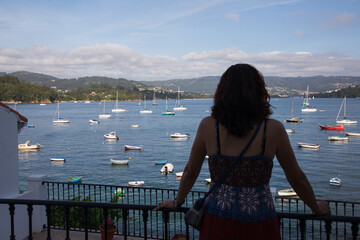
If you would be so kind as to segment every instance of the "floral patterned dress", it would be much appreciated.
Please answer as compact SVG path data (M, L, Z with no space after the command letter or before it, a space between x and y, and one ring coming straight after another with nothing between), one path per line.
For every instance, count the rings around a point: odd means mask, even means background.
M264 155L266 138L266 121L265 119L261 155L255 156L241 157L239 162L230 172L218 188L213 191L206 199L206 208L202 228L200 231L200 239L272 239L281 239L278 218L277 220L274 204L269 185L273 164L272 160ZM220 151L220 140L218 132L218 122L216 125L216 133L217 154L209 157L208 161L212 182L210 188L214 186L216 181L223 176L225 172L238 157L222 155Z

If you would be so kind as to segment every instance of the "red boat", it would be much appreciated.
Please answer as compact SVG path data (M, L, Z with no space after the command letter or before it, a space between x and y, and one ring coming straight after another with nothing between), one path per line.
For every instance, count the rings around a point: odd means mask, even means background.
M344 130L344 126L342 125L331 126L325 125L319 125L319 127L323 130Z

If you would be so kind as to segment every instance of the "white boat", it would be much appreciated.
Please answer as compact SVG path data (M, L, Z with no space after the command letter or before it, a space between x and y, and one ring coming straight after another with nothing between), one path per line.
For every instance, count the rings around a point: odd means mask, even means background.
M141 112L139 113L146 114L152 114L153 113L152 110L146 108L146 95L144 95L144 109L139 111Z
M286 132L289 133L294 133L295 131L296 130L292 128L290 129L286 129Z
M30 140L29 140L27 141L26 142L22 144L18 144L18 150L39 150L44 147L40 144L39 143L31 145L30 142Z
M183 173L184 172L178 172L174 174L177 175L175 176L179 178L182 177Z
M89 123L101 124L99 123L101 122L95 119L89 119Z
M163 173L172 173L174 169L174 166L170 163L165 164L161 169L160 172Z
M122 160L110 159L111 163L115 165L128 165L129 160Z
M121 112L126 112L126 109L124 108L119 108L118 105L118 90L116 93L116 102L115 107L116 108L112 109L112 112L118 113Z
M45 106L47 104L43 103L40 103L40 106Z
M329 182L330 185L336 186L340 186L341 185L341 181L340 176L339 174L338 177L331 178Z
M344 141L348 140L348 137L344 136L328 136L328 140L331 141Z
M279 190L278 192L278 196L283 197L290 197L297 196L297 193L291 188L292 189L287 189Z
M67 159L60 157L50 157L50 160L53 161L59 162L63 162Z
M113 131L107 134L104 134L105 139L114 140L118 140L119 138L116 133L117 132Z
M136 187L139 186L143 186L145 182L143 181L129 181L128 184L130 186Z
M321 146L317 143L318 144L304 143L297 143L298 145L298 147L312 149L319 149L320 147Z
M167 98L166 96L166 105L165 112L162 112L162 115L166 115L164 116L171 115L175 115L175 112L173 112L169 110L168 111Z
M178 87L178 90L177 99L175 103L175 107L172 109L175 111L183 111L188 109L186 107L181 105L180 102L180 87Z
M83 103L89 104L91 102L88 100Z
M207 184L210 184L211 182L211 178L206 178L205 180Z
M124 145L125 151L132 150L142 150L142 146L138 146Z
M131 125L132 128L138 128L140 126L138 125Z
M304 100L301 111L304 112L316 112L317 110L317 108L310 106L309 99L309 86L308 84L306 94Z
M104 98L103 105L103 114L100 114L99 117L101 119L106 119L111 117L113 115L106 113L105 108L105 100Z
M176 132L178 133L170 134L171 139L172 138L181 138L185 139L189 137L189 134L183 134Z
M346 97L344 97L344 99L339 110L336 120L337 124L357 124L358 121L354 120L351 120L346 117ZM338 119L341 111L342 110L342 106L344 106L344 115L343 119L340 120Z
M61 118L60 115L59 106L59 102L58 100L57 111L57 119L53 120L53 123L58 124L67 123L71 122L69 120Z
M293 117L293 103L292 101L292 105L291 118L289 119L285 119L285 122L294 123L300 123L304 120L297 118L299 117Z
M346 136L360 137L360 133L350 132L345 132Z

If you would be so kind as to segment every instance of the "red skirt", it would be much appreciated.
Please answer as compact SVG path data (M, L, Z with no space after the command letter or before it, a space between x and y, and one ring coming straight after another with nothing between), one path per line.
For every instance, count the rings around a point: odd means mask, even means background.
M281 240L279 222L277 217L269 219L265 221L253 223L241 222L234 220L222 218L215 215L211 214L205 212L202 227L200 231L200 235L199 239L202 240L214 239L215 240L229 240L233 239L240 240L238 239L253 240Z

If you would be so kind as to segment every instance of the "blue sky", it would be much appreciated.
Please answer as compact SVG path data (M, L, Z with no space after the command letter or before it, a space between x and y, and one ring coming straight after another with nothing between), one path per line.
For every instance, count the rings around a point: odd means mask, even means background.
M107 0L103 1L87 0L0 0L0 72L29 71L47 74L62 78L93 76L121 77L133 80L161 80L220 75L231 65L237 63L250 63L256 67L266 76L285 76L342 75L360 76L360 0L185 0Z

